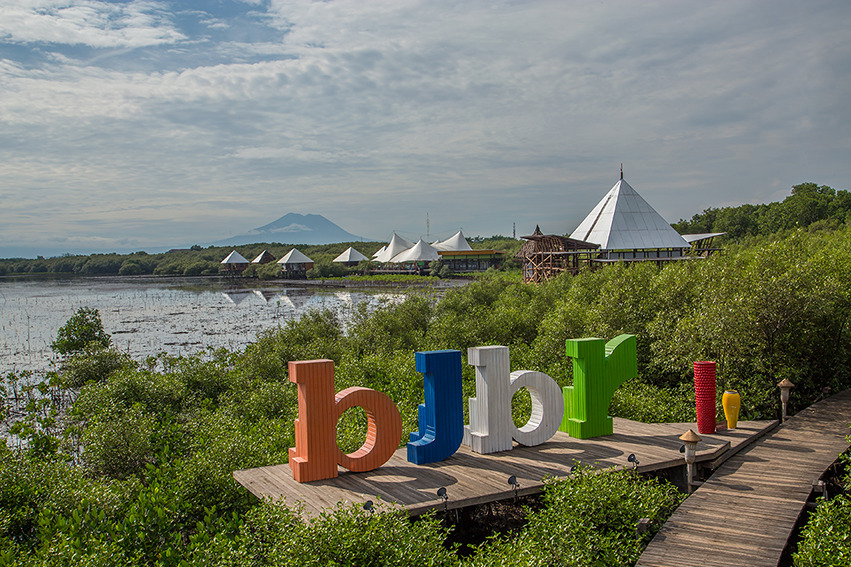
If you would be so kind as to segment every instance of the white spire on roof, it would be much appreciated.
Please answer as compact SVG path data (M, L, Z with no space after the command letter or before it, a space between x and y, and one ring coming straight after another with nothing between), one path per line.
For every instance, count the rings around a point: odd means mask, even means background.
M233 250L225 259L221 261L221 264L247 264L250 262L235 250Z
M333 260L333 262L341 262L345 263L350 262L358 262L369 259L364 255L352 247L350 247L342 253Z
M460 229L455 235L443 241L438 241L431 245L440 251L462 251L473 250L465 238L462 231Z
M393 257L413 246L414 245L398 235L394 232L390 241L382 252L375 257L375 260L379 262L390 262Z
M293 264L312 263L313 261L295 248L294 248L283 257L276 262L279 264Z
M691 246L622 178L614 186L593 209L570 236L570 238L599 244L602 250L654 249L659 248L687 248Z
M421 261L428 261L440 259L437 249L428 244L424 240L420 239L415 245L393 257L390 261L392 263L399 263Z

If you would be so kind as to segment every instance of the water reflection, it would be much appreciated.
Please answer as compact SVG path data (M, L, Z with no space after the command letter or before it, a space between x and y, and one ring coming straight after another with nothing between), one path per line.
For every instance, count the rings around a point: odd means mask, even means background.
M196 353L208 347L241 349L255 340L258 332L279 326L311 309L329 309L335 313L345 328L356 308L363 304L370 310L388 301L395 302L404 298L404 292L333 291L269 286L239 287L230 282L215 279L103 278L82 278L70 280L0 280L0 372L45 369L53 356L50 344L55 338L57 331L80 306L98 308L106 330L112 337L114 345L139 360L162 351L174 355Z

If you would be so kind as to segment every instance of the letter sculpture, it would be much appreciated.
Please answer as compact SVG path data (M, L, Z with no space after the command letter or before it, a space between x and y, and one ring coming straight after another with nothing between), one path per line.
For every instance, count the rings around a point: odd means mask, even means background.
M454 454L460 446L463 436L463 406L461 366L461 352L456 350L415 352L416 371L423 373L425 403L418 406L418 420L419 430L410 434L410 441L407 445L407 458L409 462L420 465L443 460Z
M575 438L584 439L613 434L613 419L607 415L610 402L615 390L625 381L637 376L636 338L632 335L620 335L607 343L598 338L574 339L566 340L566 351L568 356L573 358L573 386L563 388L564 400L564 417L560 429Z
M289 362L289 379L298 385L298 397L299 417L295 421L295 447L289 449L289 464L296 482L307 482L338 477L338 464L354 472L364 472L380 467L391 457L398 446L402 432L401 417L397 407L386 394L368 388L356 387L348 388L334 395L334 363L330 360ZM336 442L336 424L344 410L357 406L364 408L368 421L366 439L362 447L350 454L343 454Z
M522 370L510 373L509 349L503 346L474 347L468 350L468 363L476 367L476 398L469 398L470 424L465 426L464 441L475 452L486 454L513 449L513 439L528 447L547 442L559 428L564 410L564 400L558 384L549 376L540 372ZM526 424L519 428L515 426L512 418L511 403L513 395L524 386L530 391L532 402L531 416Z

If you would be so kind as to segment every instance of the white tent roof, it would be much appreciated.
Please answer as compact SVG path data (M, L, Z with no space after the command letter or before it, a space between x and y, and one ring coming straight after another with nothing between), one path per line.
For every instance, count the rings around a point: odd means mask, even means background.
M459 230L455 235L443 241L439 241L433 244L434 248L440 251L462 251L473 250L465 238L461 230Z
M364 255L352 247L350 247L342 253L333 260L333 262L358 262L369 259Z
M375 256L375 260L379 262L389 262L397 255L413 246L414 245L395 233L393 235L390 241L385 248L379 255Z
M295 248L294 248L279 260L276 262L279 264L293 264L312 263L313 261Z
M440 259L437 249L420 239L415 245L395 256L390 261L393 263L399 263L421 261L428 261Z
M247 264L250 262L235 250L233 250L225 259L221 261L221 264Z
M687 248L691 246L622 178L614 186L593 209L569 237L599 244L602 250L615 250L669 248Z
M387 245L384 245L378 250L374 253L372 257L375 258L376 258L386 249Z

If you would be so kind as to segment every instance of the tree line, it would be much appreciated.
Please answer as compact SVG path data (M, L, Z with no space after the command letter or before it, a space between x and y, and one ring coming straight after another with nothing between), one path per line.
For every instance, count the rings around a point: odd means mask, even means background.
M815 183L808 182L793 186L791 194L782 201L756 205L746 204L735 207L710 207L686 220L682 219L672 225L681 234L726 233L726 241L739 241L748 237L765 236L799 228L808 228L812 230L839 228L851 218L851 193L846 190L837 190L825 185L820 186Z
M315 267L308 277L324 278L363 273L365 266L348 268L332 260L351 246L370 258L384 243L377 242L346 242L320 245L294 245L278 243L258 243L233 247L203 247L196 245L188 249L178 249L152 255L142 251L129 254L116 254L67 255L50 258L27 259L23 258L0 259L0 275L33 275L134 276L141 275L174 276L206 276L219 274L222 260L234 249L250 261L267 249L275 258L281 258L295 246L314 261ZM471 239L471 246L476 249L495 249L505 251L510 259L519 250L521 243L513 238L498 236ZM247 278L273 279L280 276L280 266L273 262L268 264L252 265L240 275Z

